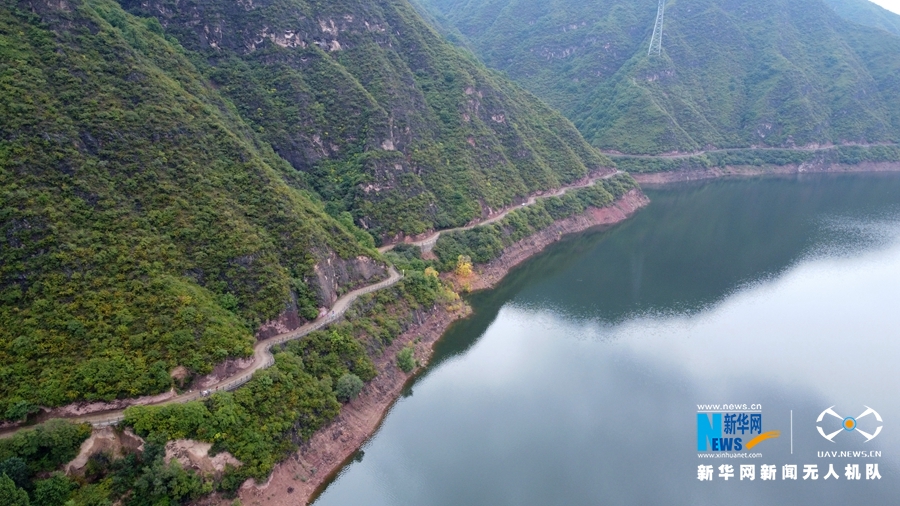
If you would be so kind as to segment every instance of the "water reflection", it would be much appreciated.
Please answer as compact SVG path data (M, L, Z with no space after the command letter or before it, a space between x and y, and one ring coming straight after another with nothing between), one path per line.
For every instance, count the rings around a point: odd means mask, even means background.
M566 241L514 272L497 290L472 296L476 316L453 327L439 347L437 364L415 384L416 395L400 401L365 451L365 461L351 464L316 504L430 505L663 504L893 504L899 495L900 407L894 362L900 349L896 303L900 285L900 225L895 217L900 196L900 176L819 178L721 182L652 192L653 205L624 226ZM751 463L779 465L779 481L696 481L696 404L762 402L765 430L782 430L782 437L759 445L764 457ZM847 439L831 444L816 433L815 416L832 404L842 413L857 415L865 405L877 408L886 422L883 433L869 444ZM845 463L879 462L882 481L848 482L843 473ZM878 460L819 459L816 450L877 449L885 456ZM819 481L781 481L782 464L819 464ZM822 481L829 462L834 464L841 479Z

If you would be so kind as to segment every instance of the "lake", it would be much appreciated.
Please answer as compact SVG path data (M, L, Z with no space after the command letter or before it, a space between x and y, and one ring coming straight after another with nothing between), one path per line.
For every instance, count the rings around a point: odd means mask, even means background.
M606 231L591 231L564 239L510 273L496 289L469 296L475 315L452 326L436 346L434 360L393 407L379 430L316 500L315 505L514 505L897 504L900 499L900 185L899 174L825 175L688 183L645 191L653 202L630 220ZM712 438L748 441L770 430L781 434L742 451L714 452ZM818 480L803 479L803 465L817 465ZM797 465L799 479L783 479L784 465ZM712 480L698 480L699 466L712 466ZM739 479L741 465L753 466L755 479ZM762 480L763 466L775 465L775 480ZM846 417L855 418L855 430L841 430ZM722 432L722 420L744 422ZM830 464L838 476L825 479ZM748 418L758 425L747 432Z

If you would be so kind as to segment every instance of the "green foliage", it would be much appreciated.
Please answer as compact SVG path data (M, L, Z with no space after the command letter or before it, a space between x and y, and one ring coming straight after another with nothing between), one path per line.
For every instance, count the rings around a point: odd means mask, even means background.
M416 362L414 356L414 349L410 344L397 352L396 361L397 361L397 365L403 372L408 373L412 371L416 366Z
M453 295L436 276L413 270L401 282L389 288L360 297L346 312L346 320L310 334L299 340L287 342L275 351L275 366L256 373L248 383L233 392L220 392L203 401L159 406L132 406L126 410L125 424L153 442L187 438L210 442L214 451L228 451L244 464L227 472L216 486L222 491L234 491L248 477L264 479L275 464L339 413L340 400L349 400L359 392L364 382L373 379L377 371L370 357L382 353L383 348L414 322L415 313L439 303L453 301ZM134 477L122 480L125 485L133 483Z
M348 402L358 396L364 385L363 381L357 376L351 373L346 373L339 378L336 384L335 391L337 399L342 402Z
M62 473L54 473L48 478L41 480L35 482L35 486L34 497L32 502L33 506L63 506L69 499L73 490L78 486L71 481Z
M30 506L29 497L26 491L16 486L16 484L6 474L0 474L0 504L7 506Z
M162 504L182 504L190 500L194 500L212 491L211 483L205 483L196 473L185 471L177 461L173 460L167 465L163 458L158 458L149 465L143 468L140 474L134 482L132 492L126 503L129 506L156 506Z
M87 484L81 487L73 493L70 502L78 506L112 506L113 502L109 499L110 493L108 483L102 482L98 484Z
M76 457L81 445L91 434L91 427L87 424L75 424L62 420L52 420L33 429L22 430L7 438L0 439L0 476L11 479L12 489L0 479L0 504L28 504L19 502L21 497L28 499L27 491L32 492L31 505L36 506L62 506L68 499L75 485L59 473L48 474L59 469Z
M29 473L27 469L25 460L18 457L12 457L0 462L0 474L3 474L13 480L17 487L24 488L29 484Z
M244 464L236 472L242 477L265 478L276 463L294 448L294 444L307 437L338 413L340 406L331 387L331 381L328 377L318 378L308 372L301 358L289 352L277 353L275 366L256 373L251 381L236 391L216 393L206 401L155 407L131 407L127 409L125 423L133 427L138 434L161 440L189 438L213 443L216 449L229 451ZM242 480L230 480L238 486Z
M654 154L756 146L786 148L828 144L900 142L900 96L896 93L900 63L900 38L896 37L900 18L864 0L828 0L835 10L827 9L817 0L762 0L751 2L722 2L715 0L681 0L667 4L661 56L648 56L647 50L657 9L656 0L547 1L539 0L422 0L451 31L458 31L489 66L504 71L525 87L561 110L594 146L623 153ZM875 30L846 21L842 16L889 31Z
M423 271L428 267L428 263L422 259L421 248L413 244L400 243L395 246L384 255L386 259L390 261L398 270L405 271Z
M0 462L4 462L10 459L22 459L26 464L28 472L32 476L38 473L53 471L75 458L82 443L90 436L91 428L89 424L75 424L62 420L52 420L33 429L22 430L7 438L0 439Z
M284 346L285 350L301 358L306 369L309 373L318 378L327 377L333 379L339 378L348 373L352 373L365 381L371 380L377 374L375 368L365 349L359 341L354 337L351 325L337 325L325 330L317 331L309 334L302 339L291 341Z
M456 266L460 256L468 256L474 263L486 263L500 256L504 248L551 225L554 221L581 213L588 207L603 207L636 186L634 180L625 173L608 179L600 180L588 187L571 190L561 197L551 197L538 200L534 205L514 210L498 222L465 230L441 234L432 250L439 260L438 266L443 271L452 271Z

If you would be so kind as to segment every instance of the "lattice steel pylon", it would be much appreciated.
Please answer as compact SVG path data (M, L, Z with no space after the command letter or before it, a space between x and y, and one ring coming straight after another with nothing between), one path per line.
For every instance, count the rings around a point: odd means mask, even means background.
M661 54L661 50L663 30L663 25L666 0L659 0L658 10L649 48L648 51L648 57L654 54L659 55Z

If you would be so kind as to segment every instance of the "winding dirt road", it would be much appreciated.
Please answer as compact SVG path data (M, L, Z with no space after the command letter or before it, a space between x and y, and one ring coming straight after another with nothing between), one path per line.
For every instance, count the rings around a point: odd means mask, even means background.
M409 244L418 246L424 251L430 251L442 233L444 233L467 230L499 221L512 211L519 208L533 205L539 199L559 196L563 195L570 190L592 186L596 181L611 178L624 172L617 170L616 171L596 177L590 179L585 182L563 187L550 194L538 195L533 195L529 197L527 201L519 205L510 207L495 215L469 224L461 227L440 230L436 231L427 237L419 240L407 242L389 244L379 247L379 251L383 253L392 249L398 244Z
M389 277L379 282L352 291L337 299L327 314L292 331L274 336L257 342L254 347L253 364L234 375L208 387L205 391L212 392L235 389L250 380L256 371L270 367L274 364L274 357L271 351L272 346L300 338L340 318L354 301L362 295L394 285L404 277L393 268L389 267ZM64 418L77 422L87 422L97 428L115 424L124 419L124 409L115 410ZM193 391L170 398L164 401L147 405L164 405L189 402L204 397L200 391ZM7 437L20 430L30 428L26 426L2 431L0 437Z
M398 282L403 276L390 266L388 278L379 282L350 292L339 298L326 315L306 324L295 330L258 341L254 347L253 364L234 375L208 387L205 391L212 392L235 389L250 380L256 371L270 367L274 364L274 358L270 350L273 345L300 338L340 318L351 304L360 296L392 285ZM425 238L407 243L419 246L425 251L430 251L442 233L467 230L499 221L513 210L535 204L540 199L563 195L570 190L592 186L596 181L610 178L623 173L619 170L564 187L548 194L530 196L527 201L519 205L508 208L497 214L461 227L437 231ZM124 419L124 408L64 418L77 422L87 422L97 428L116 424ZM158 402L144 405L164 405L189 402L204 397L200 391L193 391ZM9 436L28 426L8 429L0 431L0 438ZM397 243L381 246L378 251L385 252L393 248Z

